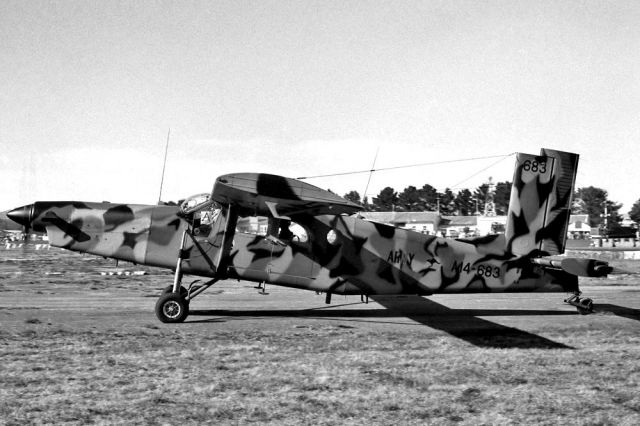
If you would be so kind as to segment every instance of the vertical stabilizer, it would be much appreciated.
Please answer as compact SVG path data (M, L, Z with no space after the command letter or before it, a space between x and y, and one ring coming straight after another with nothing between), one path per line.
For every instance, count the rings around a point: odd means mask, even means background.
M549 255L563 253L565 245L573 192L579 156L577 154L546 149L542 149L539 156L518 153L514 175L506 231L507 247L514 255Z

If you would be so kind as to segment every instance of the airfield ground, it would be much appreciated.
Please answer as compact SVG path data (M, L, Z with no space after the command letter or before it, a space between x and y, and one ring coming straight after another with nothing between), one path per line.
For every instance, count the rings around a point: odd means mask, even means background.
M170 325L159 323L153 312L158 293L173 279L169 272L125 264L116 270L114 262L53 249L36 251L32 245L22 249L0 250L0 424L54 423L163 424L577 424L640 424L640 275L583 280L583 292L595 300L597 313L582 317L574 308L563 304L564 294L510 294L442 295L425 298L382 298L364 305L359 298L334 296L332 306L314 293L267 286L265 295L259 294L253 283L230 281L217 284L191 304L191 315L184 324ZM128 271L146 270L147 275L100 275L124 269ZM640 261L617 265L640 273Z

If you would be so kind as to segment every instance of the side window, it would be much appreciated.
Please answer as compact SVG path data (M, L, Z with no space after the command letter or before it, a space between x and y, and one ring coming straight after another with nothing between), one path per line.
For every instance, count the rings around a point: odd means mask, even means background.
M210 194L206 193L202 193L191 196L180 202L180 208L182 215L190 221L195 235L205 236L209 235L214 224L221 212L221 206L210 198Z
M209 209L204 209L196 213L194 217L194 231L195 235L208 236L213 226L220 214L221 210L220 208L211 208Z
M293 242L298 243L306 243L309 239L306 229L297 223L289 220L277 219L270 218L269 221L268 234L278 238L281 241L285 243Z
M236 226L236 232L254 235L263 236L267 236L268 222L268 218L263 216L249 216L245 217L239 217Z
M270 235L284 242L294 242L305 243L309 241L308 233L305 228L297 223L286 220L275 219L271 217L257 216L238 217L236 228L236 232L260 236L265 236Z
M305 243L309 241L308 233L304 227L292 221L289 226L289 230L292 235L292 241L301 243Z

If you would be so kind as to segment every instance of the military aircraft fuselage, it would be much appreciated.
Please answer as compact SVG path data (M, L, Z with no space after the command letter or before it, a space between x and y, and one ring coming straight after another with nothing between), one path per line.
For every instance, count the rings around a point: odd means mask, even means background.
M466 241L447 239L347 216L325 216L298 218L298 223L309 231L306 241L292 239L284 244L280 240L237 234L230 255L229 274L234 277L338 294L430 294L444 292L537 291L572 291L577 288L577 279L560 271L550 271L534 267L527 258L513 256L506 252L504 235L496 235Z
M283 222L270 217L271 234L246 233L236 229L241 218L231 209L216 211L214 224L194 228L195 232L184 234L189 224L181 216L179 207L85 202L38 202L19 211L29 211L31 226L37 230L47 230L51 245L75 251L165 268L175 269L177 256L184 238L182 273L200 276L248 280L336 294L428 294L444 292L536 291L572 291L577 288L577 280L569 274L537 267L527 259L508 254L503 234L468 240L447 239L406 230L344 214L336 215L313 215L300 213ZM293 224L297 225L298 233L285 232Z

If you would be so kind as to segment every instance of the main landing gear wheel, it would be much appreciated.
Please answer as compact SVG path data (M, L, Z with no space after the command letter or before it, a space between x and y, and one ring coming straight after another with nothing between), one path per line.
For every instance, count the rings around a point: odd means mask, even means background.
M183 294L170 293L162 295L158 300L155 307L155 313L159 320L164 323L179 323L184 321L188 315L189 311L189 302L185 300Z

